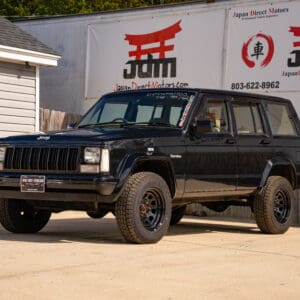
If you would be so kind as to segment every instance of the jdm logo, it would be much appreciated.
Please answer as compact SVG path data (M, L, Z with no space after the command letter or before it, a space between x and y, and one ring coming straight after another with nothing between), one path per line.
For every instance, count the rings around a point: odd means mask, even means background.
M129 51L129 57L135 58L126 62L126 65L130 66L129 70L124 68L123 72L123 79L132 79L137 77L141 78L176 77L176 57L167 58L165 54L174 50L174 45L166 45L166 41L174 39L176 34L182 30L180 26L181 21L178 22L168 27L158 31L146 34L138 35L126 34L125 38L131 46L135 46L134 50Z
M259 33L249 38L249 40L243 44L242 51L242 58L247 67L252 68L258 66L263 68L269 65L273 58L274 54L274 43L272 37L261 33Z
M297 48L290 53L290 54L295 56L295 58L294 59L290 58L288 58L288 64L287 62L288 67L299 67L300 65L300 27L295 27L291 26L289 29L289 33L290 31L293 35L293 36L297 38L298 40L293 42L293 47L295 48Z

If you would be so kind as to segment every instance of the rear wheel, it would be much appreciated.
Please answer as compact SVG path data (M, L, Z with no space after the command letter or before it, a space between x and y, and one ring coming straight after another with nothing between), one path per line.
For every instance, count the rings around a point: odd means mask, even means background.
M29 204L25 200L7 199L0 199L0 222L6 230L15 233L35 233L39 231L46 225L50 218L51 212L44 210L36 210Z
M171 214L171 197L169 189L165 181L157 174L149 172L141 172L133 175L129 178L120 197L116 203L115 212L117 220L121 233L127 241L135 243L154 243L160 240L168 230Z
M178 206L173 208L172 210L172 214L171 218L170 225L174 225L178 224L183 217L185 213L186 207L186 205L182 206Z
M289 228L292 222L294 210L293 207L293 191L291 185L287 179L283 177L279 176L271 176L268 180L260 195L257 196L254 200L253 206L254 214L257 224L261 231L265 233L276 234L280 234L286 232Z

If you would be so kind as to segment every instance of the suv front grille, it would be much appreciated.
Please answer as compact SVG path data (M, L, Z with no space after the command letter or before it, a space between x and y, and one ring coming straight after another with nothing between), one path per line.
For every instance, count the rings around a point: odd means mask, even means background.
M38 171L74 171L78 170L79 148L72 148L32 147L16 147L14 148L7 148L6 153L4 165L4 169L9 170L15 170Z

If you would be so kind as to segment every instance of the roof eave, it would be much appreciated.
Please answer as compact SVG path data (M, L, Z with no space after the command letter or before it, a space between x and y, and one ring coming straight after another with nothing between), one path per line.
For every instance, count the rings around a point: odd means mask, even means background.
M0 45L0 60L10 61L17 62L27 62L30 64L45 66L57 66L58 62L58 61L61 57L56 55L39 52L32 51L18 48L11 47Z

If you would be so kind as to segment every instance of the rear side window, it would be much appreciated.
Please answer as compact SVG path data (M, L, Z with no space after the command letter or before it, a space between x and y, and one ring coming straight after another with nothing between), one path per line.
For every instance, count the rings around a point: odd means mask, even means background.
M236 103L233 103L233 109L235 117L236 122L236 126L238 134L260 134L264 133L264 131L258 107L259 106L255 103L234 102Z
M266 105L266 109L270 124L273 135L297 135L292 119L290 116L291 115L289 110L288 105L284 104L272 103L267 103Z

